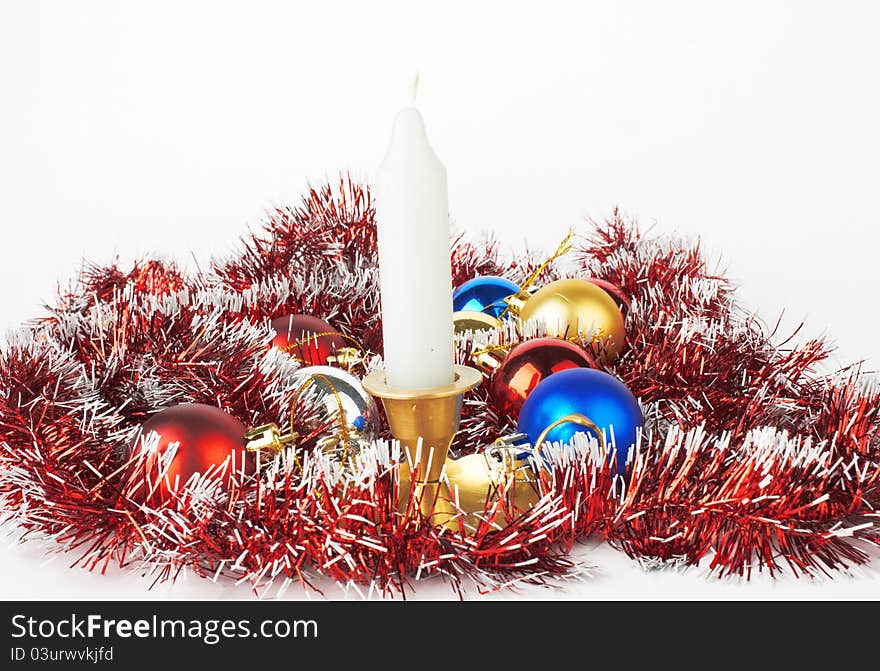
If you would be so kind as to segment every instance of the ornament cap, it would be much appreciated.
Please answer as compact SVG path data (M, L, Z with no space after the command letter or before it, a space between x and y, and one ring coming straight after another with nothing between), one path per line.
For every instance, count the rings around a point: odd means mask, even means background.
M335 352L327 357L327 363L344 367L350 369L363 363L364 359L364 355L363 350L356 347L343 347L335 349Z
M246 442L246 451L251 452L273 451L277 452L283 450L286 446L295 442L299 435L295 433L284 434L274 422L249 429L245 435Z
M509 296L504 299L507 306L506 312L515 316L519 316L525 304L534 292L528 289L524 289L517 293Z

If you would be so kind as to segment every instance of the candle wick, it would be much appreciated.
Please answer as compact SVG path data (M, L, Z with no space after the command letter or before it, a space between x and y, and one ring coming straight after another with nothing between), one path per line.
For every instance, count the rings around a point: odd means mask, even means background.
M411 85L410 94L410 105L415 108L418 90L420 75L419 71L417 70L414 77Z

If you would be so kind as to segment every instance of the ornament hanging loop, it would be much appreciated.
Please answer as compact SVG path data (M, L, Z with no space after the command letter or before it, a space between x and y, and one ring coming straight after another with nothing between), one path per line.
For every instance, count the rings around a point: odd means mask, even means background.
M550 432L557 427L567 423L573 423L586 428L596 436L602 451L606 452L606 444L604 435L600 428L586 416L578 413L572 413L558 419L545 428L538 437L536 441L535 447L537 455L540 456L544 445Z
M296 410L304 392L315 380L319 380L325 383L330 390L336 403L338 411L337 416L343 447L343 453L340 461L345 462L349 453L350 437L345 414L345 408L339 393L332 381L325 376L320 374L314 374L307 378L299 388L290 405L290 432L295 435L294 430Z
M543 272L555 261L570 252L573 248L574 229L569 229L568 233L558 246L554 253L540 264L526 279L522 284L519 292L505 299L507 306L501 316L502 319L508 313L518 314L521 309L531 294L531 288Z

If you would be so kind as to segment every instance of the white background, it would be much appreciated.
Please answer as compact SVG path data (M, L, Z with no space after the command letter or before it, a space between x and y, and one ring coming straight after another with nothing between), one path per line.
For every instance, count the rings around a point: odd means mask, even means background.
M36 315L85 258L103 261L152 253L192 263L234 250L237 239L273 205L296 202L307 185L346 171L368 179L385 149L394 112L406 101L412 74L421 71L419 100L434 147L448 168L452 211L460 227L490 231L513 245L554 246L570 225L607 215L616 204L657 231L699 235L741 286L742 300L770 322L785 308L788 325L807 320L806 335L826 333L839 344L836 364L864 358L869 369L878 363L877 261L880 169L880 46L876 3L730 2L459 3L342 3L18 2L0 0L0 326L7 330ZM879 598L878 562L857 577L823 581L753 579L749 584L709 580L698 570L649 572L604 546L579 548L576 557L598 567L594 578L551 593L531 588L502 598ZM149 581L118 571L107 577L68 569L64 555L44 567L48 546L5 542L0 548L0 598L248 598L249 590L192 580L147 591ZM416 596L428 599L452 594L428 584Z

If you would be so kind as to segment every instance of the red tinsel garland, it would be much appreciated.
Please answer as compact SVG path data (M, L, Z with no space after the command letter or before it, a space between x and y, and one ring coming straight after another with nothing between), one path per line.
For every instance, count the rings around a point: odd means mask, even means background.
M789 349L735 303L730 282L708 269L698 247L673 239L646 237L617 213L578 239L575 253L546 269L542 281L564 276L601 278L621 288L631 302L627 311L628 348L610 370L627 384L646 409L646 432L625 483L615 478L587 439L549 450L553 467L540 473L543 498L531 511L500 532L487 524L470 536L403 522L398 513L397 448L380 439L345 469L319 453L308 455L302 471L284 455L252 477L230 468L186 483L169 502L154 509L128 498L128 478L139 457L126 461L124 448L145 418L162 408L185 402L208 403L226 410L248 425L285 421L296 362L270 349L269 319L294 312L318 315L363 344L373 356L381 353L374 213L368 190L345 179L337 186L312 190L298 208L272 212L263 230L244 241L242 252L199 275L185 275L173 263L144 259L127 272L116 266L88 268L48 315L12 336L0 359L0 520L54 539L89 569L140 562L165 580L188 568L211 579L223 575L252 583L261 595L322 573L346 585L363 585L382 592L402 591L416 578L441 574L458 589L468 579L488 590L518 580L537 582L571 571L566 553L576 539L592 533L646 563L699 563L704 557L718 574L749 575L753 569L812 575L868 561L861 543L878 544L880 392L856 370L825 376L817 372L829 349L817 340ZM538 266L536 258L507 262L493 241L476 242L457 237L453 244L453 275L457 284L477 275L499 274L521 281ZM452 447L458 456L481 450L514 427L516 417L499 416L488 402L484 385L466 397L462 430ZM529 336L516 324L498 336L504 342ZM458 355L466 363L474 346L466 335L459 340Z

